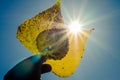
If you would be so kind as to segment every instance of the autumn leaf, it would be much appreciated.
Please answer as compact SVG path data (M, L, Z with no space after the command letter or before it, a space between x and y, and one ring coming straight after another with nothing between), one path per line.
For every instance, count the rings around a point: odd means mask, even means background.
M29 50L34 54L38 54L44 56L46 56L46 60L47 59L45 63L50 64L52 67L52 72L56 74L57 76L62 77L67 77L73 74L75 71L80 62L84 52L85 48L86 41L88 37L92 31L94 29L86 29L81 32L83 33L78 33L80 34L76 37L71 34L69 34L69 30L67 30L64 24L64 23L63 19L61 15L60 4L61 0L57 0L57 2L50 8L44 11L29 19L23 22L18 28L17 33L17 37L22 44ZM77 42L76 40L77 38Z

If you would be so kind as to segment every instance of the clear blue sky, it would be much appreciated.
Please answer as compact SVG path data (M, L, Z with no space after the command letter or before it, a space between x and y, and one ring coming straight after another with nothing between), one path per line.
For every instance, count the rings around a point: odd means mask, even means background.
M70 18L80 18L82 21L84 18L84 23L90 23L84 26L86 28L95 28L95 30L90 36L87 42L85 52L81 62L75 73L71 76L67 78L60 78L53 74L54 73L49 73L42 75L43 80L120 80L120 29L120 0L62 0L62 6L61 4L62 10L62 14L66 23L69 23L69 19L68 16L70 16ZM54 4L56 0L0 0L0 80L4 80L3 79L4 74L16 64L22 60L32 55L31 52L21 45L19 41L16 38L16 31L19 24L25 20L44 10L48 8ZM81 15L81 17L78 16Z

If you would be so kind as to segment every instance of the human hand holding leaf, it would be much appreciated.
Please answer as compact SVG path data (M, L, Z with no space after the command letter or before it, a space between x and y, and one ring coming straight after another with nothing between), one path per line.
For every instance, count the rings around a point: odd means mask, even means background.
M79 33L79 36L77 36L77 43L75 40L74 36L72 36L66 28L64 24L64 22L62 16L61 17L60 2L62 0L57 0L56 4L55 4L50 8L44 11L29 19L24 22L18 27L17 36L17 37L22 44L27 48L34 54L38 54L41 55L46 56L46 62L44 63L50 64L52 67L52 72L53 72L57 75L61 77L67 77L71 75L76 69L81 60L81 58L83 55L85 44L87 39L89 35L92 31L92 29L87 29L82 31L82 33Z

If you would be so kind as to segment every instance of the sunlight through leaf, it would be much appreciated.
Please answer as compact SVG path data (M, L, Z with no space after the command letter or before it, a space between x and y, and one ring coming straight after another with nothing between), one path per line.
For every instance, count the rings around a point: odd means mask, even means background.
M17 36L17 37L22 44L27 48L34 54L39 54L43 56L46 56L46 63L50 64L52 67L52 72L59 76L60 77L67 77L73 74L80 62L83 55L83 53L85 49L85 44L87 39L89 35L92 31L94 29L85 29L77 35L75 36L70 33L65 27L64 22L61 15L60 5L60 1L62 0L57 0L57 2L50 8L44 11L29 19L24 22L18 27Z

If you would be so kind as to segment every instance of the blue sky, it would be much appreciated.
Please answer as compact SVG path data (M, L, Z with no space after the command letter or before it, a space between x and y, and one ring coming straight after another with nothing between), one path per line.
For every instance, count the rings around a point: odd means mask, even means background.
M62 7L62 14L66 24L69 23L69 15L71 19L81 18L79 19L84 21L84 23L89 23L84 26L84 28L95 28L95 31L92 33L87 41L85 52L81 62L75 73L71 76L67 78L62 78L58 77L52 73L49 73L42 75L42 79L45 80L96 80L120 80L120 35L119 37L120 31L120 0L62 0L61 9ZM48 8L54 4L56 0L0 0L0 51L0 80L3 80L3 77L5 73L9 70L16 64L22 60L32 55L31 52L21 45L19 41L16 38L16 33L18 25L25 20L32 17L36 14Z

